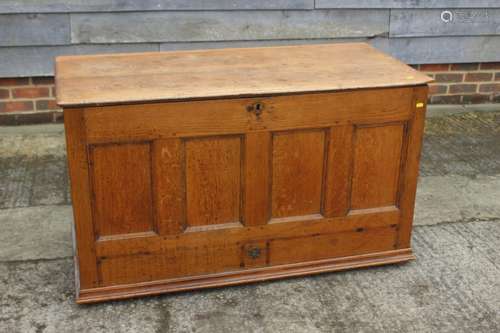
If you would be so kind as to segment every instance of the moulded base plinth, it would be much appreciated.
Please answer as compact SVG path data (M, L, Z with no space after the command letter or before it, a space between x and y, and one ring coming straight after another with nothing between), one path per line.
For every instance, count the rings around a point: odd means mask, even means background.
M77 303L81 304L123 299L148 295L157 295L165 293L226 286L237 285L246 283L264 281L322 273L389 264L403 262L416 259L409 248L354 256L327 259L261 268L191 277L186 277L157 281L81 290L77 296Z

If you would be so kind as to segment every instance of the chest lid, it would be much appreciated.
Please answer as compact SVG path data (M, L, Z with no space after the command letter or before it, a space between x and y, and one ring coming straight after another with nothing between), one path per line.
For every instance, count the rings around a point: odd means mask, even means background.
M101 105L180 100L299 93L336 91L354 89L407 86L424 84L433 80L429 77L364 43L345 43L295 46L186 51L153 52L143 53L71 56L56 57L56 84L58 104L64 107L72 106Z

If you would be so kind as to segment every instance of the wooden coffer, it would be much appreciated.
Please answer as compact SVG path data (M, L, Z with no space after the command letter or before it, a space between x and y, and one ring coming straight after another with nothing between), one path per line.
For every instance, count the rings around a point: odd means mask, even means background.
M58 103L63 106L74 213L77 278L77 301L83 303L184 290L236 284L412 260L410 241L419 159L429 78L364 44L310 46L65 57L57 58L57 83Z

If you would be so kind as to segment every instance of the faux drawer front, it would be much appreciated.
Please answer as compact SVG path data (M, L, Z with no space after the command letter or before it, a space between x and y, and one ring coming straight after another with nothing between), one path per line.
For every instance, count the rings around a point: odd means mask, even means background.
M397 249L402 214L401 207L408 146L414 113L413 88L259 98L122 106L85 109L84 116L89 150L95 248L99 285L107 286L234 271L380 252Z
M210 241L198 239L174 244L163 242L161 251L146 254L140 253L124 256L114 256L100 258L99 269L101 282L106 286L170 279L225 272L235 272L247 269L262 268L339 257L354 256L393 250L397 232L395 226L388 225L377 228L372 226L377 224L374 217L369 221L373 223L371 228L329 233L323 229L321 234L295 235L285 237L274 235L268 240L259 240L239 241L238 235L225 235L234 238L223 240L216 236ZM382 218L387 223L391 218L386 216Z

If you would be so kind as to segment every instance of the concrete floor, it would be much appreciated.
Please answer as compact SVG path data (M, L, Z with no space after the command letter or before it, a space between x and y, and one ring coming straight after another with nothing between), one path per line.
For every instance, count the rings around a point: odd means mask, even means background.
M460 107L431 109L427 123L417 200L413 244L418 260L405 264L358 270L242 286L176 294L78 307L74 302L74 284L70 230L72 215L68 190L63 128L59 125L0 128L0 332L310 332L500 332L500 106L484 110Z

